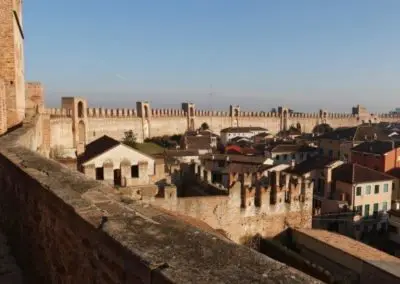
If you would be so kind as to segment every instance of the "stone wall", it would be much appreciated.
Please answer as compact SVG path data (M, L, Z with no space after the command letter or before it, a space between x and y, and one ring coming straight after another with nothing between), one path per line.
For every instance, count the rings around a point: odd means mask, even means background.
M7 122L8 129L9 128L18 124L24 119L25 113L25 92L24 71L23 32L22 34L21 9L20 0L1 0L0 3L0 59L0 78L4 79L6 86Z
M294 185L289 175L281 175L274 173L275 180L286 181L267 188L246 186L252 177L247 177L247 181L243 181L243 177L237 178L243 182L236 182L234 186L225 190L226 195L218 195L186 197L178 197L176 189L170 191L174 198L161 198L162 194L158 193L156 198L145 199L147 202L170 211L195 218L204 222L216 230L223 230L230 239L238 243L243 243L245 239L258 235L267 238L272 238L280 234L289 227L306 228L311 228L312 222L312 206L313 184L298 179ZM207 174L201 182L202 188L215 186L215 192L223 192L224 190L206 179L212 174ZM189 178L190 173L186 171L183 175L186 183L193 187L198 186L199 182ZM198 174L203 175L202 166Z
M87 117L86 144L104 135L108 135L120 141L126 131L133 130L139 143L150 137L168 135L181 134L191 127L198 128L204 123L208 124L215 133L219 133L222 129L235 126L249 126L266 128L272 133L277 133L285 128L301 126L302 132L310 133L317 124L327 123L334 127L350 127L358 125L364 122L377 122L381 121L392 122L400 121L400 117L382 114L370 114L361 116L353 114L319 113L287 114L264 112L240 112L235 117L226 112L220 111L205 111L197 110L191 113L196 116L190 116L182 110L176 109L152 109L147 112L145 117L143 113L133 109L86 108ZM70 142L71 136L73 140L73 113L67 109L46 109L45 112L51 116L52 124L52 138L52 148L62 145L66 148L74 148Z
M268 283L272 282L299 283L318 283L314 279L247 248L225 241L153 208L135 203L128 204L120 202L120 197L105 184L92 180L30 150L38 148L38 143L44 140L40 136L43 127L40 116L15 131L0 138L1 147L0 152L0 227L8 239L18 263L28 279L33 283L211 283L231 282Z

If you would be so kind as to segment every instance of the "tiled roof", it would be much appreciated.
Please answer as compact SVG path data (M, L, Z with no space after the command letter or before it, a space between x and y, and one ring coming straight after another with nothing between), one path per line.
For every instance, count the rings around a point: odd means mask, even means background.
M103 136L90 143L86 145L84 154L79 155L77 159L79 164L82 164L109 150L121 144L122 143L106 135Z
M384 154L388 152L389 152L395 148L400 147L400 142L390 141L386 141L374 140L376 141L372 141L364 142L352 148L352 151L367 153L378 154Z
M165 150L165 155L169 157L176 157L193 156L198 156L199 154L200 153L196 150Z
M221 130L221 133L241 133L246 132L259 131L263 131L267 132L268 130L264 128L260 127L230 127Z
M372 265L389 272L394 275L400 277L400 272L398 268L400 267L400 259L394 256L388 254L363 243L337 233L330 232L326 230L310 229L300 229L296 228L295 230L323 243L325 247L326 246L330 246L356 258L366 262Z
M400 178L400 168L394 168L390 170L385 173L396 178Z
M279 145L272 146L267 148L267 151L269 151L273 153L285 153L304 152L310 152L317 151L317 149L318 148L305 145L295 144L277 144Z
M322 169L331 163L332 163L332 159L325 157L321 156L317 156L308 159L296 165L293 168L289 168L284 170L285 172L294 174L299 175L303 175L317 169Z
M211 149L211 136L186 136L184 139L184 141L186 149L191 150L207 149Z
M388 140L388 136L383 130L378 127L374 125L361 125L355 127L343 128L337 129L331 132L326 133L317 137L319 138L337 140L363 141L372 140Z
M387 174L353 163L347 163L349 164L344 164L337 167L332 171L332 179L342 181L350 184L359 183L363 183L383 181L391 180L395 179L393 177Z
M210 160L220 160L220 161L229 159L229 161L234 162L246 163L262 165L261 164L267 159L263 156L252 156L236 155L216 154L208 154L200 156L201 159Z

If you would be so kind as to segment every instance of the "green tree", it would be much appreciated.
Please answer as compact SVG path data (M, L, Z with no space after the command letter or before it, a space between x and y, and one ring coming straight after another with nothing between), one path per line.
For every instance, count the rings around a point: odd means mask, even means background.
M124 132L124 137L122 141L122 143L131 147L136 148L137 144L137 139L135 134L134 134L132 130L131 130Z
M208 124L205 122L204 121L201 125L200 129L203 130L209 130L210 129Z

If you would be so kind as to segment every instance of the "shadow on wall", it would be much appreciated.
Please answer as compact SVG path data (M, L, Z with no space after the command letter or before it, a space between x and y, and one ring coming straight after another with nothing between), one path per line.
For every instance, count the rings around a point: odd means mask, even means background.
M342 282L338 282L332 274L331 272L320 266L316 264L311 262L296 252L293 248L291 237L291 230L290 228L275 237L276 238L268 239L262 238L259 234L251 238L248 238L246 245L253 245L252 249L256 249L260 252L274 259L293 267L318 279L326 283L344 283Z

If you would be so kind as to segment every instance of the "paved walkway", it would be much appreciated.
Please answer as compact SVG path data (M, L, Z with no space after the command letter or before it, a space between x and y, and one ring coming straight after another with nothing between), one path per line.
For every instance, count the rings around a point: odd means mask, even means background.
M0 284L21 284L23 283L22 279L22 275L21 271L17 265L14 258L10 253L10 249L7 244L7 241L4 235L0 233Z

